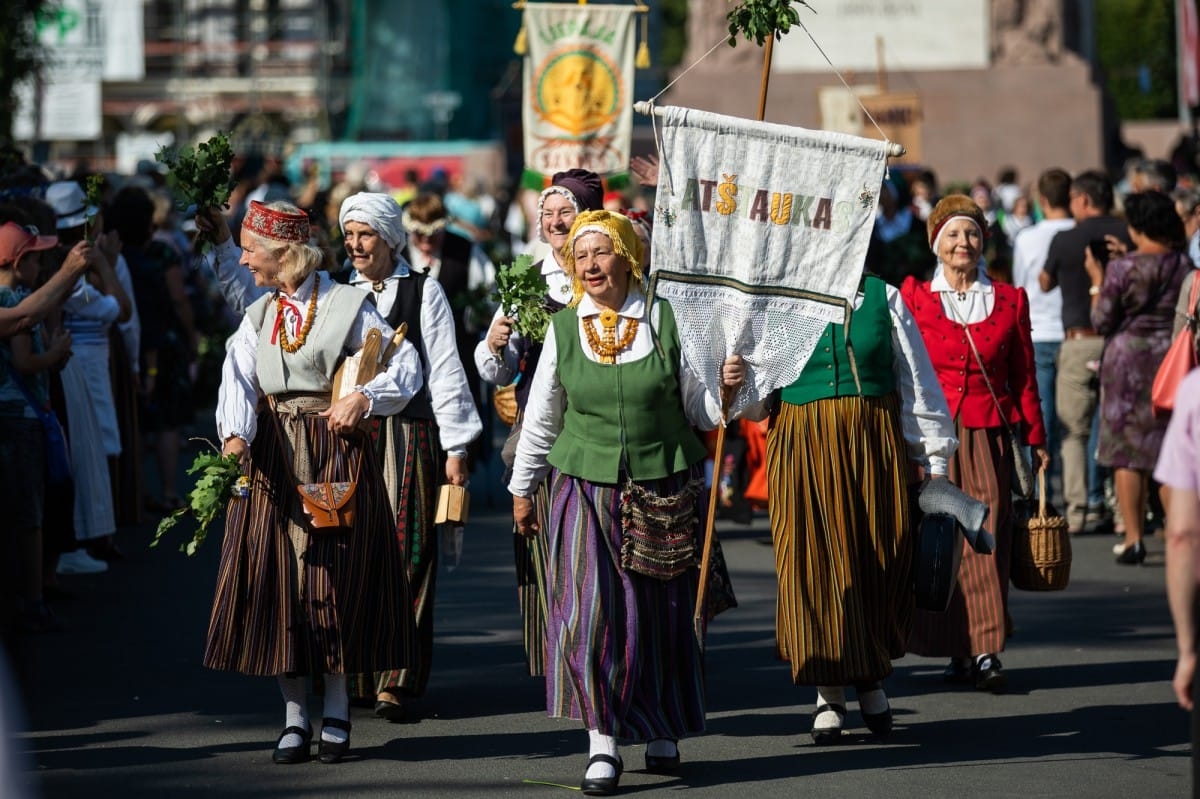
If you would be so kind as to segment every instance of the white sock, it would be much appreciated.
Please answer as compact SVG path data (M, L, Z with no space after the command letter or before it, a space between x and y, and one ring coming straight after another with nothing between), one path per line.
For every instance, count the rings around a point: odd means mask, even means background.
M844 686L817 686L817 705L830 704L845 706L845 690Z
M615 759L619 758L617 742L615 737L601 734L598 730L589 730L589 758L599 754L605 754ZM590 766L587 770L585 777L591 779L604 779L616 777L618 771L611 765L604 762L599 762Z
M305 730L309 729L309 720L306 704L306 680L302 677L287 677L283 675L278 675L277 680L285 702L285 727L294 726ZM290 748L301 747L304 743L304 739L300 736L293 733L285 736L279 743L280 748Z
M647 745L646 754L655 757L674 757L678 752L678 747L675 741L667 738L658 738L650 741Z
M817 686L817 706L828 705L838 705L845 708L845 686ZM828 710L817 714L812 725L814 730L840 729L844 721L844 715L834 710Z
M347 678L345 674L326 674L323 679L325 688L323 713L325 717L349 721L349 704L347 686ZM342 743L348 739L349 733L342 729L323 726L320 739L335 743Z
M887 712L889 708L889 703L886 695L880 683L880 687L858 692L858 699L861 712L866 714L877 715Z

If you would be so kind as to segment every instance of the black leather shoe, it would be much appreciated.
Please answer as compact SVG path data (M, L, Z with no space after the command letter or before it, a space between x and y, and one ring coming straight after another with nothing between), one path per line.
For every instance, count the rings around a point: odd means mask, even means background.
M814 725L818 716L827 711L831 711L838 714L838 725L834 727L826 727L818 729L814 726L811 732L814 743L818 746L825 746L834 744L840 739L846 713L844 705L831 703L818 706L813 714Z
M272 756L273 762L277 764L294 764L308 762L311 758L310 748L313 732L311 726L307 729L303 729L296 726L287 726L277 740L277 744ZM294 734L303 737L303 742L300 746L290 747L283 747L279 745L285 737Z
M1143 543L1139 540L1134 545L1125 546L1121 552L1116 557L1116 563L1126 565L1140 565L1145 559L1146 555L1146 551Z
M390 722L396 723L404 720L404 711L403 707L400 703L386 700L378 700L374 706L375 715Z
M943 673L943 682L950 684L970 684L972 680L971 666L960 658L951 658L950 662Z
M680 757L677 742L672 739L663 739L670 740L675 744L675 754L671 756L665 756L651 755L648 750L645 755L645 771L657 774L673 774L678 773L680 766Z
M605 754L598 754L590 757L588 763L588 768L595 763L606 763L612 766L616 771L616 776L605 778L587 778L585 768L585 776L581 783L581 790L583 794L591 796L607 796L614 795L617 790L620 776L623 771L623 763L619 757L615 758Z
M975 687L979 690L989 691L993 693L1001 693L1006 686L1007 679L1002 670L1002 665L998 657L992 653L976 660L973 668Z
M881 737L886 736L890 733L893 727L893 718L892 711L883 690L881 682L877 681L872 683L859 684L855 686L860 706L860 713L868 729L874 734ZM863 709L862 696L878 690L883 697L887 709L878 713L868 713Z
M325 716L322 720L322 726L340 729L348 733L345 741L339 743L326 740L322 738L319 742L318 751L318 758L321 763L331 764L340 762L348 752L350 747L349 734L351 730L351 722Z

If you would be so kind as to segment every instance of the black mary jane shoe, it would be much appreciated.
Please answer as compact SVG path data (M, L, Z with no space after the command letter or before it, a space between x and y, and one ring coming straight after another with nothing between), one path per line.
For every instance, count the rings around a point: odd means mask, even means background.
M841 704L831 703L818 706L814 712L813 717L814 726L810 734L816 746L826 746L836 744L841 736L846 714L845 706ZM839 717L839 722L836 727L816 728L815 724L818 717L823 713L829 711L836 713Z
M341 762L350 749L349 735L351 730L351 722L339 719L326 717L322 719L322 726L340 729L347 733L347 739L341 742L328 741L323 738L319 741L318 750L318 759L321 763L330 764Z
M405 716L403 707L400 703L386 700L377 700L374 706L374 711L376 716L389 722L396 723L403 721Z
M675 754L670 756L660 756L650 754L648 750L645 755L645 770L650 773L661 774L675 774L679 772L681 762L678 747L678 742L673 739L662 739L665 740L671 740L675 747Z
M880 713L869 713L862 709L862 694L877 691L883 692L882 683L878 681L872 683L856 685L856 689L859 699L861 717L870 731L877 736L886 737L893 729L893 714L885 693L883 698L888 707Z
M1002 670L1002 665L998 657L993 654L989 654L977 659L973 667L974 679L976 689L996 694L1004 692L1008 679Z
M296 726L287 726L280 735L272 756L273 762L277 764L295 764L307 762L312 758L310 750L313 733L311 726L307 729L300 728ZM290 747L284 747L280 746L284 738L293 734L301 737L304 741L300 746Z
M620 776L623 771L623 763L619 757L614 757L604 754L598 754L590 757L587 766L588 770L594 763L607 763L615 769L616 775L612 777L602 778L588 778L585 771L585 776L581 783L580 789L584 795L595 796L611 796L617 792Z

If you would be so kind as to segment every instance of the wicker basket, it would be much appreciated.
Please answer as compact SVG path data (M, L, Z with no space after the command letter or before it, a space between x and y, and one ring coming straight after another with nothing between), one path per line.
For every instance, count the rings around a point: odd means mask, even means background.
M516 387L515 383L495 388L493 396L493 404L498 417L503 424L511 426L515 423L518 413L518 405L515 391Z
M1014 533L1010 580L1016 589L1032 591L1052 591L1065 589L1069 583L1072 557L1071 543L1066 520L1047 507L1044 469L1038 471L1039 506L1037 515L1015 527Z

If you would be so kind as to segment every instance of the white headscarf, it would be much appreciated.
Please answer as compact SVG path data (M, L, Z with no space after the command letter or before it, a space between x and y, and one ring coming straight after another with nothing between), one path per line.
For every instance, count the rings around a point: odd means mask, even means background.
M407 245L407 237L402 224L402 210L398 203L389 195L384 193L360 192L347 198L342 203L339 214L339 225L344 235L346 223L352 221L366 224L376 231L393 251L397 262L401 257L400 251Z

